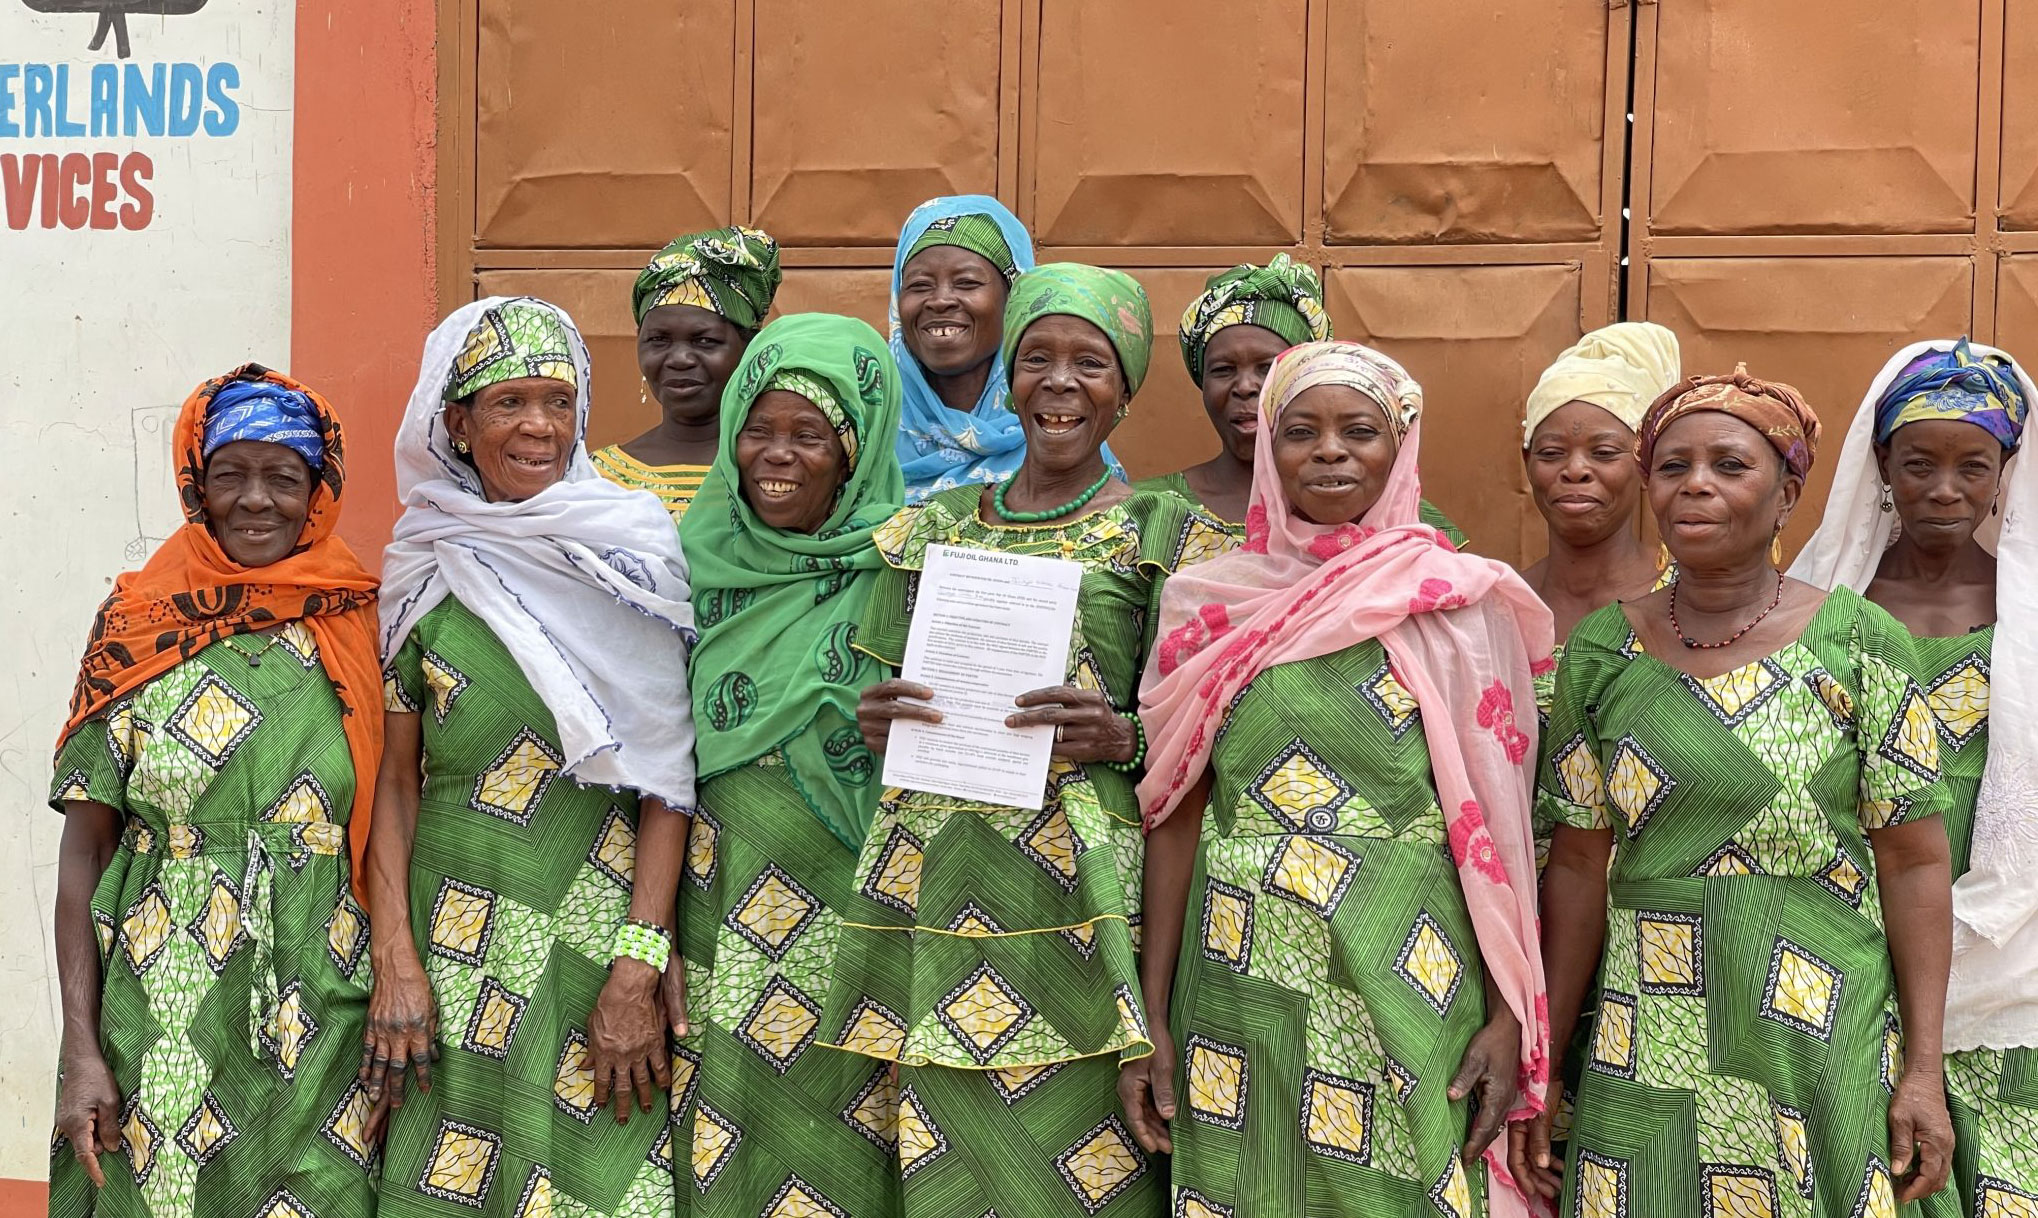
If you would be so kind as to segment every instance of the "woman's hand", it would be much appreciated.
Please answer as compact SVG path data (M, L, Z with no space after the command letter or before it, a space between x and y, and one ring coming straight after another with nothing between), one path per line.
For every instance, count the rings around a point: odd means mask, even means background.
M1906 1070L1898 1083L1889 1106L1891 1176L1896 1185L1896 1200L1901 1204L1916 1201L1938 1192L1946 1185L1950 1171L1954 1135L1945 1103L1943 1074L1936 1070Z
M1173 1088L1178 1054L1166 1021L1162 1018L1151 1022L1149 1037L1154 1047L1152 1054L1122 1065L1118 1081L1119 1097L1138 1143L1149 1153L1173 1153L1169 1125L1178 1110Z
M1015 699L1016 706L1027 708L1007 717L1006 726L1014 728L1051 725L1055 728L1054 756L1077 762L1130 762L1138 750L1138 736L1129 720L1117 712L1102 692L1064 685L1025 692Z
M1553 1076L1547 1091L1544 1109L1526 1120L1509 1125L1509 1167L1517 1184L1525 1195L1542 1197L1554 1202L1561 1191L1563 1164L1555 1159L1551 1150L1553 1121L1562 1100L1562 1080Z
M865 746L879 756L885 754L892 720L909 719L930 723L941 723L942 715L932 707L924 704L936 697L932 688L899 678L891 678L866 687L860 695L856 715Z
M646 962L621 955L614 960L609 977L588 1020L588 1054L594 1080L596 1107L608 1106L612 1097L618 1124L628 1123L632 1090L643 1112L651 1111L658 1091L670 1088L670 1063L666 1048L665 1016L660 1007L661 974Z
M430 1065L438 1058L436 1002L416 950L390 952L388 959L376 961L362 1060L357 1077L366 1087L371 1104L400 1108L403 1102L406 1069L415 1068L420 1092L430 1092Z
M1509 1008L1501 1003L1486 1025L1472 1037L1446 1095L1452 1102L1472 1096L1476 1104L1476 1116L1462 1153L1467 1166L1474 1164L1501 1130L1504 1119L1515 1103L1521 1050L1520 1026Z
M660 997L665 1016L674 1037L685 1038L689 1031L685 961L675 946L660 982Z
M120 1098L113 1074L96 1046L75 1055L66 1054L56 1116L57 1129L69 1140L73 1153L96 1188L104 1188L106 1181L97 1156L116 1151L123 1146L119 1125Z

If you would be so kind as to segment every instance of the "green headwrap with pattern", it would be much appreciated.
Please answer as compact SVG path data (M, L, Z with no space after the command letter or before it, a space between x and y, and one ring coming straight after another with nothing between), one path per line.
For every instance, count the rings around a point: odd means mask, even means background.
M1066 314L1087 321L1102 330L1116 350L1129 393L1136 393L1147 375L1152 347L1152 313L1146 292L1136 280L1123 272L1076 263L1046 263L1022 274L1013 285L1006 309L1002 347L1008 385L1014 374L1014 355L1025 331L1043 317Z
M715 312L745 331L755 331L769 310L782 280L778 244L763 231L741 225L677 237L652 259L636 279L633 291L633 313L638 325L652 308L668 305L689 305Z
M930 247L954 246L976 254L986 260L1010 283L1019 273L1013 254L996 220L982 212L944 217L933 222L908 250L905 263Z
M579 388L571 341L558 313L529 299L515 298L485 312L472 330L452 366L443 397L448 401L461 401L496 383L528 377L545 377Z
M1317 273L1307 265L1294 262L1287 254L1278 254L1266 267L1242 264L1208 279L1205 290L1186 308L1179 327L1180 347L1193 382L1202 385L1205 349L1218 332L1235 324L1255 325L1273 332L1292 346L1331 338L1331 324L1323 304L1323 289Z
M681 525L699 636L690 665L700 779L705 782L777 751L808 809L847 847L859 847L875 810L880 765L863 743L854 714L861 689L881 676L878 662L852 646L872 588L884 564L870 538L904 501L904 482L893 444L900 420L901 386L896 362L882 336L861 320L826 314L800 314L777 319L758 333L722 394L719 453ZM811 535L772 528L743 500L735 446L757 399L770 388L803 395L842 429L849 473L826 520Z

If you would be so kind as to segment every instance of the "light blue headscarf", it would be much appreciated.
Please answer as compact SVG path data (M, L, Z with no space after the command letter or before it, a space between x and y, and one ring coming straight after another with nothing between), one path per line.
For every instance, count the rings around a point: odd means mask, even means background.
M934 223L954 216L985 215L996 223L1021 273L1036 265L1031 237L1016 216L994 198L978 194L934 198L914 210L904 224L895 250L889 318L889 344L899 366L903 391L902 421L895 448L906 480L906 501L916 504L939 492L968 483L995 483L1012 477L1024 459L1024 434L1019 418L1007 405L1008 384L1002 352L994 357L985 387L972 412L953 410L942 401L903 339L898 301L904 266L913 247ZM1115 474L1125 476L1107 447L1102 455Z

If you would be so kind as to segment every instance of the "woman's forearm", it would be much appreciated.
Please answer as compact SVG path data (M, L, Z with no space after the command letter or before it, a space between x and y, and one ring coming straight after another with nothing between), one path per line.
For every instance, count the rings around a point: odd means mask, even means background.
M1572 1038L1583 1003L1599 967L1607 917L1607 869L1612 847L1611 830L1581 830L1559 824L1554 830L1552 846L1542 883L1543 954L1550 1009L1552 1072L1554 1078Z
M399 958L416 952L409 906L409 876L421 795L422 769L421 715L415 713L389 712L385 716L385 748L376 787L375 816L366 853L366 888L370 905L371 957L379 962L394 954Z
M690 813L672 807L649 795L640 798L635 867L629 911L629 917L651 922L678 932L677 893L691 821Z
M1183 797L1171 816L1149 834L1145 844L1142 914L1141 986L1150 1023L1165 1023L1169 1013L1172 983L1181 947L1202 822L1211 784L1208 771Z
M1941 819L1933 817L1869 834L1875 859L1878 888L1894 974L1906 1055L1905 1070L1922 1069L1936 1073L1942 1070L1943 1024L1947 979L1950 966L1952 929L1950 855Z
M98 938L90 910L93 894L118 845L122 817L115 809L96 802L68 801L60 850L54 932L63 1021L63 1049L66 1053L85 1050L99 1052L101 977Z

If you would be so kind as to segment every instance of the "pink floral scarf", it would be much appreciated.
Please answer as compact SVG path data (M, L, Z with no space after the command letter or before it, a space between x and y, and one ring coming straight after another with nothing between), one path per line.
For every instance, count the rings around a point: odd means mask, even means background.
M1540 956L1530 814L1536 753L1532 676L1550 665L1554 634L1551 614L1512 570L1503 563L1457 552L1442 534L1418 522L1421 389L1394 360L1355 343L1314 341L1280 355L1263 389L1246 543L1241 550L1183 570L1163 591L1160 636L1142 683L1140 705L1150 750L1138 797L1149 829L1163 821L1204 772L1216 732L1233 700L1258 674L1275 665L1326 656L1368 639L1382 638L1397 676L1419 704L1450 843L1487 973L1522 1025L1520 1100L1512 1119L1540 1110L1549 1072L1547 1000ZM1383 406L1401 443L1383 495L1358 523L1320 526L1294 513L1282 490L1270 448L1278 416L1301 393L1320 384L1354 387ZM1488 1152L1496 1217L1529 1213L1504 1165L1504 1136Z

